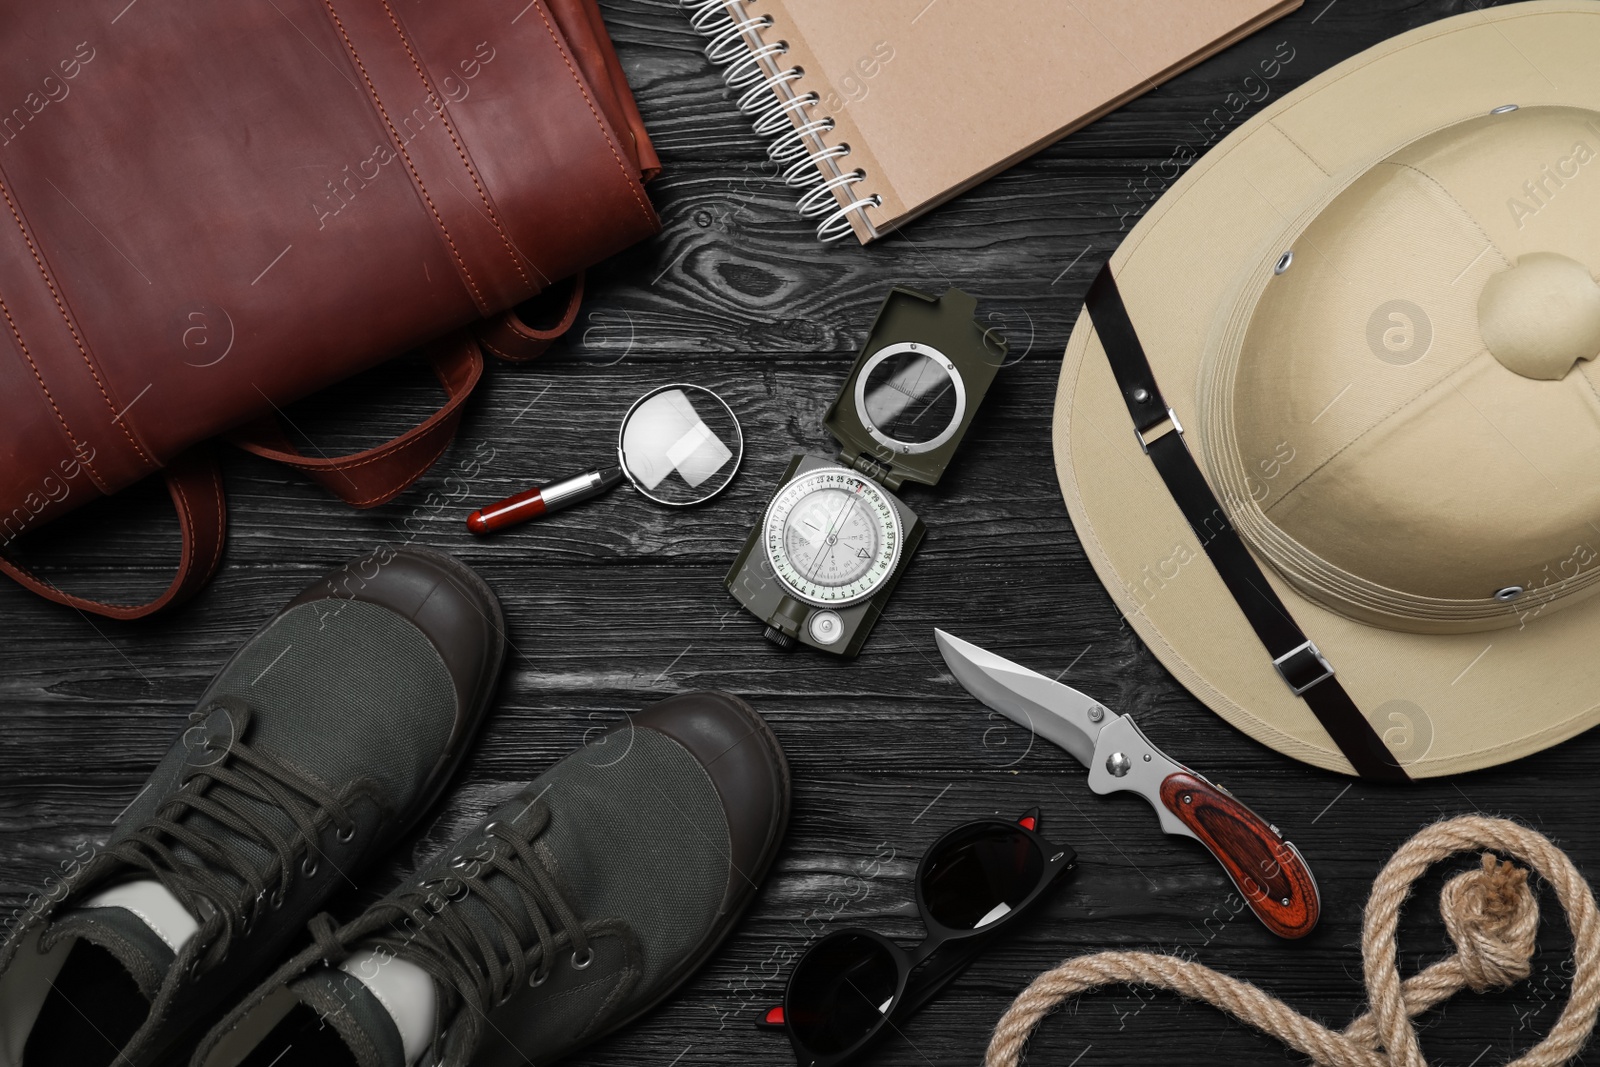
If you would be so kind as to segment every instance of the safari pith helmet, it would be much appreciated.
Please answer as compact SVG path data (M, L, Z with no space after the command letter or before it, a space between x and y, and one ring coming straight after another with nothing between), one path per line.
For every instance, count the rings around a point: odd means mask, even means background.
M1286 608L1398 761L1413 778L1462 772L1525 756L1590 728L1600 712L1600 365L1600 4L1579 0L1540 0L1463 14L1405 33L1336 66L1258 114L1201 159L1148 213L1113 256L1109 268L1175 424L1226 514ZM1085 312L1066 350L1053 427L1058 471L1070 516L1093 566L1134 628L1184 686L1237 728L1293 758L1350 774L1352 765L1266 653L1134 433L1097 326Z

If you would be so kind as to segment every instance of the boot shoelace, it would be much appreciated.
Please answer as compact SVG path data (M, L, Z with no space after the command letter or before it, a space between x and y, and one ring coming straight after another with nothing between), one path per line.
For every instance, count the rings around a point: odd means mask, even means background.
M510 997L524 981L533 987L543 983L558 960L562 934L571 947L570 964L579 971L589 966L594 957L581 921L534 852L531 840L520 837L512 825L495 819L482 831L493 847L485 857L460 856L452 862L451 875L429 881L385 904L396 912L395 921L410 920L409 929L362 940L359 945L393 953L421 967L435 979L446 1002L437 1027L442 1035L453 1013L454 999L458 994L470 1009L467 1025L476 1033L479 1020ZM350 949L331 943L331 919L323 915L313 922L313 935L331 951L324 959L336 964ZM472 896L494 921L485 923L483 912L470 912L461 905ZM486 879L497 872L510 882L491 886ZM528 946L537 941L536 963L530 966ZM442 894L438 887L456 885Z
M357 828L351 815L338 797L307 775L236 737L214 765L189 769L180 789L144 824L104 851L124 863L148 871L203 923L198 937L212 939L204 955L194 956L194 971L217 964L225 957L234 936L248 933L264 909L281 907L297 872L309 878L318 874L320 850L315 846L323 826L331 821L341 842L351 841ZM240 848L241 841L230 839L224 829L271 852L264 864ZM294 826L288 833L264 816L260 803L286 814ZM184 848L191 856L179 855L174 846ZM214 825L190 816L205 815Z

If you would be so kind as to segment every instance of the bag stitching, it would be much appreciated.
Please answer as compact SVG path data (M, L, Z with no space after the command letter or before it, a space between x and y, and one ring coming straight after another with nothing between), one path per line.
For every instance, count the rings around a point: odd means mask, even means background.
M431 417L439 420L431 427L425 423L414 427L385 445L379 445L379 451L351 464L342 464L342 459L353 459L366 453L319 461L301 456L297 459L283 459L283 464L306 472L352 470L386 459L398 451L407 450L444 427L455 415L459 422L458 409L470 394L470 389L464 389L456 394L450 394L450 400ZM450 386L447 381L442 383L448 393Z
M604 123L580 77L552 25L541 0L534 0L539 10L540 16L553 43L556 47L597 124L640 210L648 221L653 217L640 196L638 183L628 171L622 160L615 143Z
M527 325L513 309L493 320L480 325L474 332L480 346L503 361L516 363L529 362L542 356L558 340L569 332L575 324L583 298L584 272L580 271L575 277L574 288L565 311L556 326L548 330L538 330ZM515 354L495 346L495 340L500 340L509 348L514 346L508 342L515 342L522 350Z
M198 527L194 522L194 517L197 513L189 500L180 477L175 474L169 483L179 502L180 520L186 520L184 539L186 543L185 555L193 562L199 539ZM218 532L212 552L212 557L204 572L204 576L208 578L215 570L220 560L224 540L220 533L224 519L222 501L223 488L218 470L213 462L208 473L214 488L217 502ZM188 586L198 572L191 566L186 573L180 560L179 574L163 597L152 603L152 607L166 603L170 593L174 598L180 591Z
M408 487L434 465L443 454L450 442L450 436L445 440L404 481L401 485L368 498L350 502L353 506L360 507L382 502L397 495Z
M210 465L210 474L216 499L217 515L217 523L213 556L206 573L207 580L214 573L220 562L225 540L226 524L224 486L218 464L213 460Z
M353 462L343 462L365 454L357 453L352 456L321 460L281 453L273 458L286 465L310 474L337 473L349 471L388 459L396 453L413 449L444 427L451 417L457 415L454 406L448 406L438 413L446 417L430 426L419 425L389 444L382 446L382 451ZM464 395L459 398L453 398L450 404L455 405Z
M324 6L343 40L351 58L367 87L369 94L412 178L442 234L480 307L488 305L426 187L376 90L352 41L330 0L324 0Z
M553 341L567 332L558 327L547 330L534 329L515 316L514 311L508 313L485 327L485 331L501 337L508 333L519 340L538 341Z
M40 387L73 447L76 455L82 456L82 446L72 431L45 381L24 340L9 308L2 297L0 297L0 313L4 314L13 336L24 357L27 361ZM95 471L89 462L84 461L84 465L90 472L99 488L104 492L106 488L103 478Z
M224 539L222 535L224 519L223 504L223 489L219 471L213 461L208 472L217 502L217 525L211 559L202 573L193 566L200 539L200 531L195 519L197 512L189 500L180 475L173 475L169 481L183 530L184 550L177 573L168 588L156 599L144 607L153 612L180 598L192 585L203 584L214 574L220 560Z
M183 540L182 553L177 574L168 590L157 602L184 585L192 574L195 554L196 528L194 522L194 509L190 504L180 476L175 475L170 478L169 484L179 516Z
M293 453L278 451L268 457L306 473L337 472L351 470L380 461L399 451L412 448L431 434L445 427L453 416L459 421L458 410L470 394L471 388L463 384L461 393L449 393L450 384L441 379L449 397L446 404L432 417L440 419L431 426L420 424L368 456L364 453L356 453L349 457L340 457L320 460ZM346 459L355 459L356 455L367 457L351 463L342 463ZM256 454L268 456L268 451L262 445ZM425 465L413 478L427 470Z
M462 163L488 214L488 220L498 233L517 273L529 289L537 292L537 288L523 269L516 250L498 216L477 173L466 152L443 105L434 91L421 64L388 0L384 0L384 9L432 103Z
M93 608L98 607L123 610L137 606L96 602L67 592L38 576L27 568L9 558L0 558L0 567L21 584L38 594L56 602L77 608L81 605Z
M515 309L507 313L490 326L491 330L498 328L509 329L517 336L550 343L567 334L575 324L584 294L584 273L580 271L575 277L574 286L561 317L556 325L547 330L532 328L516 314Z
M480 337L478 342L500 359L507 362L518 362L531 361L544 353L545 347L530 354L513 354L497 347L488 339Z
M353 460L362 453L330 460L319 460L302 456L297 459L285 459L279 461L308 473L337 473L349 471L388 459L397 453L413 449L444 427L456 413L455 409L447 407L439 413L445 417L431 426L417 426L397 440L382 447L383 451L349 463L341 462L345 459Z
M173 581L157 598L145 604L132 604L105 602L71 593L42 578L13 559L0 555L0 568L21 584L47 599L75 608L118 613L109 617L134 618L153 613L177 599L198 573L191 568L186 573L181 560ZM213 465L209 473L216 491L219 534L216 538L212 559L205 572L205 579L213 574L220 560L224 540L220 533L224 520L223 489L219 471ZM176 494L175 505L182 526L185 516L194 514L181 483L175 479L170 484ZM194 538L185 534L186 554L192 561Z
M22 222L22 217L16 209L16 203L11 198L11 190L0 180L0 194L5 198L6 208L10 208L11 216L16 222L16 228L22 236L22 242L26 243L30 256L34 256L34 266L38 268L38 275L43 281L50 292L50 297L56 304L56 310L61 313L61 322L66 324L68 333L72 334L72 340L83 358L83 365L90 369L90 376L94 379L94 383L112 416L112 420L122 432L146 466L153 467L158 465L134 438L127 424L117 417L117 406L112 401L106 391L106 382L102 381L98 370L83 344L83 339L78 336L77 326L72 325L72 315L67 314L67 306L61 302L61 296L50 276L50 270L45 270L45 262L38 254L38 248L34 244L34 240ZM66 426L66 422L62 422L62 426Z

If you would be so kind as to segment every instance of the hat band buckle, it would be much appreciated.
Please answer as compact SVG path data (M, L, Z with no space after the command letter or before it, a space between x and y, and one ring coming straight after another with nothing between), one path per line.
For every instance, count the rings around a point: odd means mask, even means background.
M1320 683L1334 676L1336 672L1330 663L1313 642L1308 639L1297 647L1273 659L1274 666L1294 693L1298 696Z
M1181 436L1184 432L1180 421L1171 407L1165 407L1166 417L1146 428L1135 427L1135 434L1144 453L1149 456L1149 446L1170 432L1176 432Z

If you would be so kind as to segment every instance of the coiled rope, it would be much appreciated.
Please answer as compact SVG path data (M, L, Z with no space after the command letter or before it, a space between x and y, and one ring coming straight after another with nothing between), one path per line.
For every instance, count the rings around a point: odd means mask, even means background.
M1370 1009L1341 1031L1330 1030L1251 984L1173 956L1136 952L1108 952L1072 959L1037 978L1013 1003L998 1024L986 1056L985 1067L1017 1067L1027 1039L1045 1015L1065 999L1105 985L1143 984L1209 1003L1328 1067L1426 1067L1412 1019L1467 987L1480 992L1529 978L1540 916L1537 898L1528 885L1529 868L1549 883L1566 914L1574 939L1574 976L1568 1001L1548 1035L1507 1067L1551 1067L1569 1062L1589 1040L1600 1005L1600 922L1591 888L1563 851L1542 834L1509 820L1467 815L1431 825L1405 843L1378 875L1364 913L1361 953ZM1434 864L1460 852L1485 849L1480 867L1453 876L1441 891L1441 914L1457 952L1402 982L1398 970L1396 933L1399 911L1416 881ZM1496 858L1495 853L1522 862L1528 870Z

